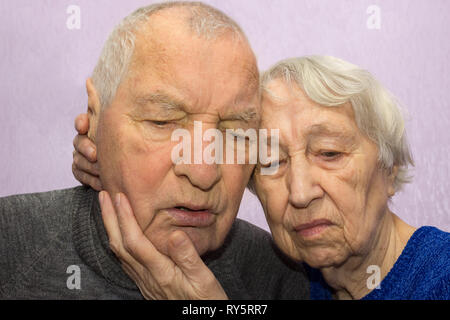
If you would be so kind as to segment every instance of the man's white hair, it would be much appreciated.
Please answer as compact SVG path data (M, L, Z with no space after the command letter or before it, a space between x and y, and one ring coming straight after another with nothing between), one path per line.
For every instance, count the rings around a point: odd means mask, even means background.
M144 7L138 9L123 19L120 24L116 26L110 35L103 48L102 52L92 75L92 81L98 93L102 108L108 106L112 101L121 82L127 74L131 59L134 53L136 33L148 22L152 14L168 8L178 7L186 9L189 12L187 24L191 31L198 35L208 40L213 39L226 32L231 32L240 39L245 39L244 33L236 22L220 11L210 6L200 2L178 1L169 1L155 4Z
M298 85L311 100L323 106L339 106L349 102L353 109L357 125L378 147L378 161L382 168L392 170L394 165L398 166L398 173L394 182L395 189L399 190L404 183L410 182L411 178L408 174L408 165L414 165L407 141L404 124L404 120L395 97L378 82L369 72L338 58L327 56L309 56L305 57L287 59L279 62L263 73L261 77L261 83L264 94L274 95L268 90L268 84L275 79L282 79L285 83Z

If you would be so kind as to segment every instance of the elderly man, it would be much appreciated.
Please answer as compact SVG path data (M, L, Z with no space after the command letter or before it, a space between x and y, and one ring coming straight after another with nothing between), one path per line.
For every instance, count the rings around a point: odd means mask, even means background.
M254 55L244 35L235 22L217 10L199 3L178 2L158 4L139 9L125 19L113 32L107 42L92 76L87 82L89 120L91 124L89 135L95 142L98 152L98 160L104 191L100 195L93 189L82 187L37 194L13 196L0 199L0 298L30 298L125 299L204 298L267 299L284 298L299 299L307 297L307 286L304 274L298 266L288 264L271 245L271 238L267 233L243 221L235 220L240 201L253 169L252 164L198 164L172 163L171 152L175 143L171 139L172 129L181 128L192 131L194 121L201 121L203 130L213 129L257 128L259 123L259 79Z

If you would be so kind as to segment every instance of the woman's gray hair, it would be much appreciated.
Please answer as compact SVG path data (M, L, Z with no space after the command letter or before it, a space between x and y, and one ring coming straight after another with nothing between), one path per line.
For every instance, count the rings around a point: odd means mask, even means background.
M414 165L407 141L403 117L395 97L376 80L369 72L338 58L327 56L308 56L304 57L287 59L279 62L263 73L261 77L261 86L264 94L271 94L267 86L273 79L282 79L285 83L298 85L311 100L323 106L339 106L349 102L352 106L358 127L378 146L378 158L380 166L390 171L396 165L398 169L398 173L394 182L395 191L400 190L403 184L411 181L408 171L408 165Z
M239 39L245 38L244 34L239 26L236 22L220 11L210 6L200 2L180 1L169 1L150 5L138 9L123 19L114 29L110 35L103 48L102 52L92 75L92 81L98 93L102 108L108 106L112 101L120 84L127 74L131 59L134 52L136 34L149 19L151 15L164 9L177 7L186 9L189 14L187 24L190 29L196 34L207 39L213 39L222 34L229 31Z

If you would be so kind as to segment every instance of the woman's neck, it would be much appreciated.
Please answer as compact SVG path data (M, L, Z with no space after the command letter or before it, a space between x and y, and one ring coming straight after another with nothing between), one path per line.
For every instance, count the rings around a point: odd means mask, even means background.
M378 231L371 242L369 242L364 251L351 257L343 264L337 267L329 267L320 269L328 285L335 290L334 297L337 299L360 299L373 290L373 282L370 280L371 286L368 285L369 277L377 277L373 274L379 271L379 277L380 283L389 272L401 254L409 239L416 229L407 224L390 211L388 210L385 218L379 226Z

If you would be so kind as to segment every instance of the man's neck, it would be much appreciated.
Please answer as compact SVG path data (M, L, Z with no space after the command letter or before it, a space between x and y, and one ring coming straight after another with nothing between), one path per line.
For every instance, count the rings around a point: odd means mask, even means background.
M372 291L374 288L369 288L368 279L373 273L368 273L369 266L375 266L376 272L380 271L380 282L385 278L401 254L409 239L416 230L404 222L388 209L374 236L372 241L368 243L366 247L363 251L351 257L343 264L337 267L329 267L320 269L328 285L335 290L334 298L339 299L360 299Z

